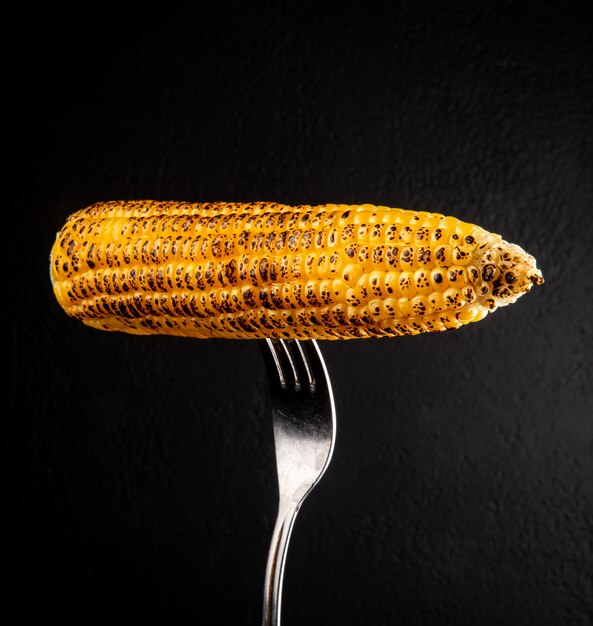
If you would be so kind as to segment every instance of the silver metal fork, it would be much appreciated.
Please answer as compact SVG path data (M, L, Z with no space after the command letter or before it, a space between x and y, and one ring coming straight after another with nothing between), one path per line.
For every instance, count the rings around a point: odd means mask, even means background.
M282 586L288 544L297 513L306 497L313 489L325 472L331 459L335 443L336 425L335 405L329 376L319 346L315 340L300 341L277 339L267 339L260 342L267 370L272 402L273 424L279 491L278 512L268 556L265 581L262 626L280 626Z

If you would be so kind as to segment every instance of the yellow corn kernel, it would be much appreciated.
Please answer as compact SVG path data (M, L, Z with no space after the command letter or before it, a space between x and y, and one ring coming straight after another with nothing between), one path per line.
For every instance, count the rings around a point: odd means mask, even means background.
M404 335L441 331L483 319L490 311L514 301L543 279L534 258L518 247L477 226L446 215L370 205L327 205L294 207L273 203L194 203L147 201L100 202L70 216L58 234L50 254L50 273L55 297L67 314L94 328L140 334L164 334L206 338L263 338L268 337L342 339Z

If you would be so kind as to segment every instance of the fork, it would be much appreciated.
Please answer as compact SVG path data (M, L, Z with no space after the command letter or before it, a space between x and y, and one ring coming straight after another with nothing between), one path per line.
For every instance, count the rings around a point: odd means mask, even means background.
M273 425L279 492L278 512L269 550L265 580L262 626L280 626L282 589L286 555L290 537L296 516L303 502L319 481L329 465L335 444L336 418L335 405L329 376L319 346L315 340L303 340L266 339L260 343L266 367L272 402Z

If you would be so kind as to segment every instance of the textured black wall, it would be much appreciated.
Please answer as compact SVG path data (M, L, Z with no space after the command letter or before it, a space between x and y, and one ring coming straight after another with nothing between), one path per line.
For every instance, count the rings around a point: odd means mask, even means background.
M2 235L8 243L3 316L10 366L9 408L2 420L2 452L7 472L4 607L14 604L22 618L55 616L68 625L106 618L112 623L144 623L153 616L168 624L199 623L211 612L210 624L259 624L265 560L276 508L276 481L266 381L257 345L248 341L196 340L100 333L66 317L54 300L48 276L48 252L67 214L99 200L134 198L189 200L270 200L288 203L363 202L443 212L480 224L527 248L538 260L547 283L481 323L442 335L322 344L335 387L339 430L332 466L299 515L288 557L284 605L284 624L583 625L593 621L593 466L593 283L591 270L593 186L593 46L585 4L553 2L402 2L384 3L222 2L182 9L150 3L140 9L94 5L80 13L33 12L13 19L18 43L5 52L5 131L9 141L8 220Z

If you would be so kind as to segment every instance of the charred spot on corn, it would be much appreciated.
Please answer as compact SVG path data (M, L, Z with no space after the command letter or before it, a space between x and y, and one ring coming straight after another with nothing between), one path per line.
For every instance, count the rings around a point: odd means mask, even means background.
M390 337L448 330L480 320L500 306L506 306L544 280L534 258L519 247L475 225L445 215L371 205L348 205L290 206L274 203L195 203L148 201L99 202L70 216L58 234L50 255L50 274L55 296L67 314L94 328L140 334L166 334L205 338L253 338L276 337L331 339Z

